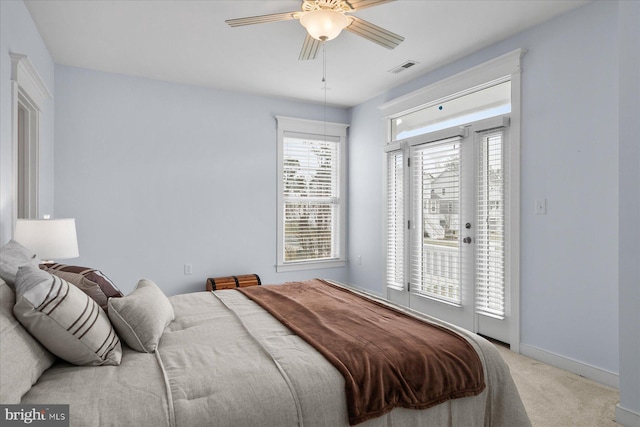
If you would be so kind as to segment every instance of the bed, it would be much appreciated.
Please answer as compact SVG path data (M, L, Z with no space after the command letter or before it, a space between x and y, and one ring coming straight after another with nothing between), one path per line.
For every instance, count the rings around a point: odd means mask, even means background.
M1 347L0 391L3 403L38 404L69 404L69 417L71 426L279 426L346 426L354 424L349 412L343 374L317 350L243 292L228 290L183 294L165 298L169 303L173 319L162 327L154 352L141 352L132 348L122 339L119 365L77 366L55 357L25 330L13 313L17 295L4 281L0 281ZM396 406L378 416L358 421L358 426L526 426L530 424L508 368L493 345L479 336L431 318L406 313L453 332L472 347L480 361L484 387L472 396L449 399L420 410ZM374 298L336 283L326 282L340 291L368 298ZM151 305L154 298L143 297L136 302ZM152 308L150 312L162 312L165 308ZM146 309L142 306L134 306L138 313ZM386 302L377 299L376 304L386 306ZM309 286L309 281L296 286Z

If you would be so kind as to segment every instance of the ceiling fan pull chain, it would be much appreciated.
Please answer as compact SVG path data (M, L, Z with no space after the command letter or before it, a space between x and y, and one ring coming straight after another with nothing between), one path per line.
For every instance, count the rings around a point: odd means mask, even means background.
M327 125L327 93L326 70L326 41L322 41L323 55L323 76L322 78L324 94L324 131L325 141L326 143L327 131L326 132Z
M323 59L323 69L322 82L325 83L324 87L325 91L325 95L326 95L326 42L324 41L322 41Z

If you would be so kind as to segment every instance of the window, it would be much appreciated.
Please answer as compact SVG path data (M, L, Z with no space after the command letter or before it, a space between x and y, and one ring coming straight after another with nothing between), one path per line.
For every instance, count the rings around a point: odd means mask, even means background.
M345 180L344 176L346 133L347 125L281 117L277 117L278 125L278 239L277 271L287 271L318 268L345 266Z

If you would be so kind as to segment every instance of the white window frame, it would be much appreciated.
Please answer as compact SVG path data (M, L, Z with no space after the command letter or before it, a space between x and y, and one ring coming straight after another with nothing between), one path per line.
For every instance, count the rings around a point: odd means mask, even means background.
M26 55L10 52L12 67L11 71L12 89L12 156L13 182L12 186L13 198L13 223L14 227L19 214L25 218L38 218L39 214L38 202L39 198L39 138L40 114L47 99L52 98L51 93L33 65ZM24 111L23 122L19 122L19 109ZM22 132L17 131L22 127Z
M281 116L276 116L277 126L277 254L276 272L281 272L307 270L313 269L342 267L346 266L346 157L347 132L348 124L301 119ZM339 139L338 206L338 218L336 247L337 257L326 260L298 261L284 261L284 242L285 238L284 219L284 145L285 133L320 135Z
M426 105L465 91L472 91L477 87L484 86L489 82L508 77L511 82L511 100L509 153L505 160L510 166L507 179L508 187L504 190L508 194L509 206L504 207L509 214L505 221L505 230L508 237L505 243L505 261L508 268L506 279L510 285L511 319L510 345L512 351L519 353L520 339L520 166L521 100L521 59L527 52L523 49L517 49L503 55L388 102L378 108L386 119L386 126L384 130L385 151L389 151L408 141L392 141L391 120L420 109ZM390 291L394 287L388 287L387 296L390 297ZM385 201L387 196L385 187ZM385 224L387 220L385 211Z

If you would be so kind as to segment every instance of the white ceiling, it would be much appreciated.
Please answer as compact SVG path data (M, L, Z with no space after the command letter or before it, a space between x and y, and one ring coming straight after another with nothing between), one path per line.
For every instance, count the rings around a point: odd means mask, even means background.
M315 60L297 61L306 32L298 21L287 21L232 28L225 24L226 19L300 10L300 0L238 0L228 1L154 0L92 0L26 0L27 6L55 62L59 64L181 83L317 102L324 102L322 54ZM353 15L404 36L406 40L392 51L346 31L326 45L327 104L341 106L353 106L429 71L584 4L584 0L469 0L401 0L361 10ZM398 74L387 72L409 60L414 60L420 64Z

